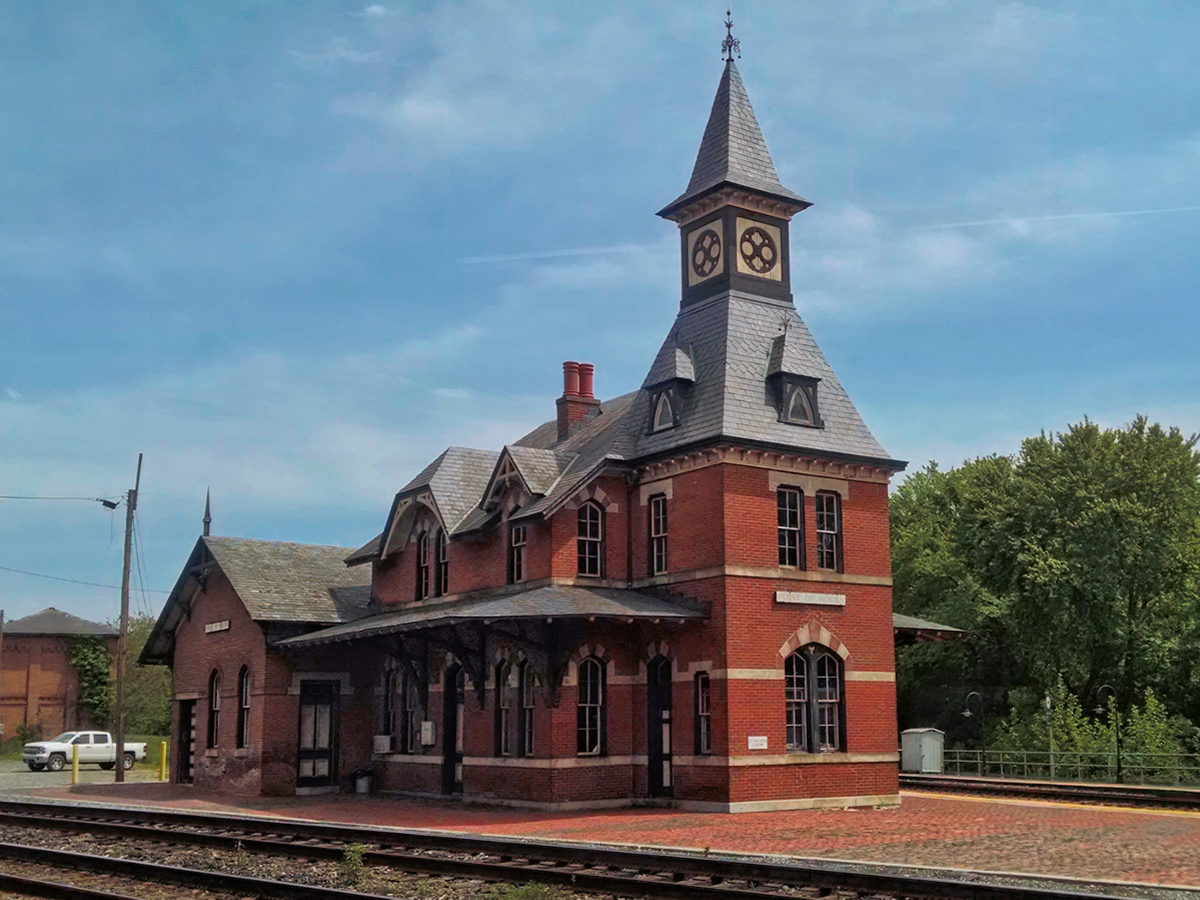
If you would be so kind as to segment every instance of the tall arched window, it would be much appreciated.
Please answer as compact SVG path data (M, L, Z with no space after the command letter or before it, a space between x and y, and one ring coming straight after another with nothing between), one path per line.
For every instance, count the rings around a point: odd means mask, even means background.
M512 665L505 660L495 667L495 699L496 703L495 734L495 753L499 756L512 756L512 716L514 688L512 684Z
M577 741L577 754L582 755L599 755L603 753L605 723L604 664L592 656L580 662L578 670Z
M247 666L241 666L238 677L238 713L236 742L235 746L240 750L249 746L250 705L250 672Z
M435 551L434 596L440 596L449 592L448 581L448 539L444 529L440 529L436 532L435 541Z
M383 682L383 691L381 707L380 729L379 734L391 736L391 749L396 750L395 734L396 730L396 701L399 677L397 670L389 666L385 672Z
M700 754L708 754L712 752L711 693L710 675L703 671L696 674L694 682L695 694L695 715L696 719L695 740L695 753Z
M429 536L429 532L422 532L417 536L416 551L416 565L415 596L417 600L427 599L430 595Z
M520 740L519 752L521 756L530 757L534 755L534 686L535 678L533 668L527 660L520 664L518 671L520 688L519 726Z
M579 575L602 577L604 572L604 509L594 501L588 501L579 508L577 550Z
M410 674L406 673L402 680L400 695L400 733L396 748L399 752L408 753L416 752L418 744L421 712L420 701L420 694L415 678Z
M208 685L208 711L207 748L212 749L218 747L220 703L220 673L216 670L212 670Z
M836 751L844 748L844 707L841 658L820 644L809 644L789 655L785 664L786 749L812 753Z

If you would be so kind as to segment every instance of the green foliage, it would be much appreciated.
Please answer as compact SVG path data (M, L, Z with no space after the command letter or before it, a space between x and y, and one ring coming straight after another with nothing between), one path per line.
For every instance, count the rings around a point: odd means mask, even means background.
M78 704L89 711L93 720L102 727L106 727L110 719L112 704L110 685L111 658L103 638L89 635L71 637L68 644L70 665L76 670L79 686Z
M568 895L556 887L534 883L528 883L519 886L511 887L501 887L489 895L489 900L567 900Z
M366 848L364 844L356 843L345 845L343 855L338 865L338 875L339 883L346 887L354 887L360 884L363 878L365 869L363 859Z
M126 671L126 731L150 734L166 734L170 732L171 710L171 673L168 667L159 665L141 666L136 663L156 621L153 617L138 615L130 617L127 636L128 660Z
M15 728L15 733L20 745L41 740L43 736L43 725L38 721L37 723L20 723Z
M1200 459L1195 440L1139 418L1124 429L1104 429L1086 420L1062 433L1028 438L1015 457L982 457L945 472L933 465L907 479L892 498L892 549L897 611L964 628L972 633L968 642L918 646L902 651L897 662L902 726L935 724L947 731L949 744L980 741L978 722L960 716L964 693L975 688L984 695L989 723L998 723L1011 705L1011 739L1020 745L1032 740L1038 721L1037 704L1048 689L1063 701L1055 705L1066 740L1084 745L1097 739L1076 697L1094 698L1101 684L1114 685L1121 713L1129 718L1130 745L1164 746L1156 711L1200 722L1200 668L1191 663L1200 652ZM1135 714L1147 725L1144 733L1133 728Z

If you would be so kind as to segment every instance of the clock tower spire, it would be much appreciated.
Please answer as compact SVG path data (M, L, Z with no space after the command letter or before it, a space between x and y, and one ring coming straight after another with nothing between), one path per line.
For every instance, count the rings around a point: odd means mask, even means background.
M783 186L779 179L734 59L741 43L732 37L732 18L726 18L727 37L722 44L724 68L687 190L657 214L678 223L681 231L682 308L725 290L734 289L778 300L791 301L788 229L791 217L812 204Z

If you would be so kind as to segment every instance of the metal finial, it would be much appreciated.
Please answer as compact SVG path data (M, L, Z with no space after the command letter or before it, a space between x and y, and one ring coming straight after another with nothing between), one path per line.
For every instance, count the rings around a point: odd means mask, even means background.
M733 22L731 14L731 10L727 8L727 17L724 24L727 30L727 34L721 46L725 61L732 61L735 53L741 59L740 48L740 41L732 36L732 30Z
M206 498L204 516L202 521L203 527L203 536L210 536L210 528L212 519L211 515L210 498L210 490L206 490Z

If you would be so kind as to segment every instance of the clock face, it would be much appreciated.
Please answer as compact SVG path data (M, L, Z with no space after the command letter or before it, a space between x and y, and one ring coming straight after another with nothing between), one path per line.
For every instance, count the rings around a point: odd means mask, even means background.
M694 274L700 278L706 278L714 273L721 260L721 239L716 231L710 228L703 230L693 242L691 256L691 267Z
M777 247L773 238L764 228L756 226L752 226L742 231L738 249L742 260L756 274L765 274L771 271L777 263L779 256Z

